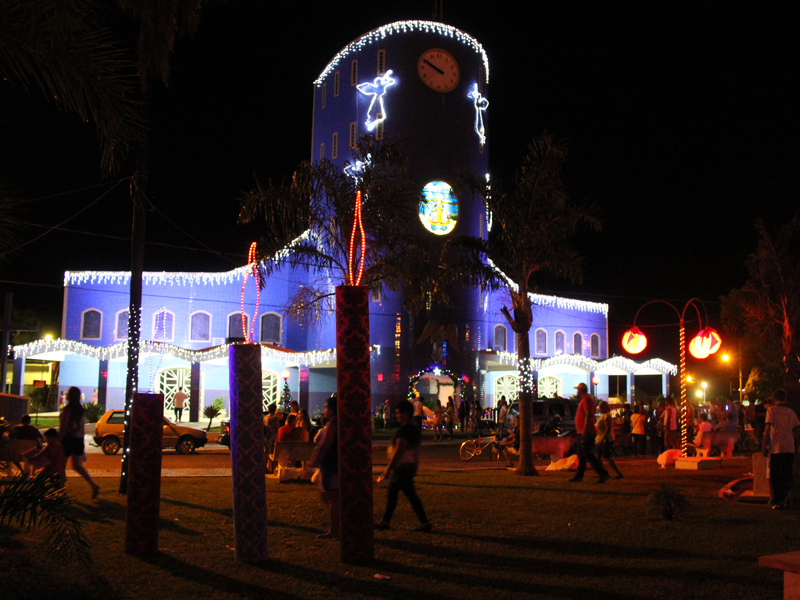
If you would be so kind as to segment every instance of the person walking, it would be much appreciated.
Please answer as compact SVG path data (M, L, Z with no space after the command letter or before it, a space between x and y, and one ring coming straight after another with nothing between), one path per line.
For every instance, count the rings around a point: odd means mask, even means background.
M415 400L413 404L413 419L417 426L420 432L422 428L422 424L425 419L424 406L419 393L415 391Z
M607 401L604 400L599 403L599 410L601 414L595 425L597 433L595 437L596 451L598 461L602 466L602 459L605 458L610 466L617 474L616 479L622 479L623 475L617 466L614 457L614 443L615 437L613 433L613 421L611 418L609 406Z
M72 469L87 481L92 490L92 499L96 498L99 493L99 486L95 484L90 475L84 467L85 457L84 439L85 435L85 411L80 401L81 395L80 389L73 386L68 389L66 396L67 405L61 410L59 417L59 440L62 446L65 461L72 456Z
M496 433L496 438L500 440L506 437L507 429L506 424L506 420L508 412L508 405L505 397L503 394L498 403L498 413Z
M385 430L389 428L389 426L391 415L391 407L388 399L384 401L383 410L383 429Z
M437 400L437 404L434 412L433 425L434 437L434 441L442 441L443 439L442 431L444 427L445 416L441 401Z
M339 537L340 525L340 511L339 490L337 401L336 397L331 397L326 401L324 415L326 419L325 427L317 436L315 449L308 463L320 469L319 475L321 486L321 499L324 505L328 508L330 520L330 528L328 532L317 535L317 539L334 539Z
M182 413L184 408L185 402L188 397L186 393L182 389L180 386L178 390L175 394L173 400L173 405L176 422L180 422L182 417Z
M480 404L479 399L473 399L471 403L472 410L473 428L473 434L477 436L478 439L480 439L482 432L481 421L483 414L483 410Z
M780 509L787 508L786 499L793 486L793 461L798 438L800 434L800 421L794 411L786 405L786 391L780 388L773 392L773 402L767 410L762 445L763 456L769 456L771 503L772 509Z
M662 417L665 442L667 449L680 449L680 439L678 425L678 416L674 398L671 397L667 399L667 405Z
M575 417L575 424L578 435L577 439L579 463L576 475L568 481L577 482L583 481L587 460L599 476L598 483L603 483L609 479L609 473L599 462L594 454L595 438L597 433L595 425L595 403L584 382L575 387L580 400Z
M391 460L379 478L379 481L391 476L387 499L387 504L382 520L375 524L375 528L381 530L388 530L401 491L405 494L421 524L412 531L427 532L432 530L433 526L428 519L421 500L415 491L414 480L418 469L419 453L421 442L421 434L419 428L414 425L413 418L414 410L412 404L407 400L400 400L396 406L396 416L400 424L391 441L391 445L393 452Z

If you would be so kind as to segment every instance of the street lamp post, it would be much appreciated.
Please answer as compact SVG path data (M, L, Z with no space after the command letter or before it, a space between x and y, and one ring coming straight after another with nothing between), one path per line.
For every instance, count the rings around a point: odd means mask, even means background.
M697 313L699 323L702 327L702 319L696 302L703 303L697 298L693 298L684 305L682 312L671 303L663 300L654 300L646 303L640 307L636 314L633 327L623 334L623 348L633 354L641 352L646 346L646 337L636 326L636 320L642 309L650 304L657 303L665 304L673 308L679 316L681 403L681 447L683 456L687 456L688 446L687 400L686 387L687 380L686 367L685 313L691 305ZM701 329L688 345L690 353L696 358L705 358L719 350L721 343L720 337L714 329L707 327Z
M707 382L703 381L701 385L703 389L702 393L704 406L706 403L706 389L708 385Z

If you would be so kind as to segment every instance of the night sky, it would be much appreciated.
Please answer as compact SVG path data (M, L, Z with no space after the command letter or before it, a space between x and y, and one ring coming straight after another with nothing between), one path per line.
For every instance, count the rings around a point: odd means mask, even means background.
M540 281L540 291L609 303L610 352L621 354L619 339L641 304L656 297L682 303L695 295L705 301L712 326L720 329L718 297L745 282L744 259L755 247L754 219L760 217L775 225L788 221L798 210L800 149L798 46L790 5L760 6L745 2L689 3L635 3L544 2L520 11L518 2L446 2L443 21L471 34L484 45L490 60L487 126L492 176L510 178L531 137L546 130L568 142L570 157L565 176L572 197L599 203L604 215L603 233L583 233L575 240L585 258L585 280L580 287L553 280ZM197 250L148 245L145 270L216 271L243 265L251 236L236 225L238 193L252 187L253 178L281 180L310 155L312 82L340 48L371 29L401 19L431 19L432 2L273 3L260 0L232 0L205 7L196 38L179 42L172 64L171 90L157 92L153 118L150 188L154 206L187 233L183 233L156 211L148 215L148 240ZM57 111L37 93L28 94L3 82L0 86L0 183L29 199L21 219L49 227L70 217L112 187L101 175L93 126ZM54 287L0 284L1 291L14 291L17 306L34 308L57 335L59 330L64 270L129 270L129 242L77 233L54 232L13 254L1 267L0 279ZM124 238L130 234L131 205L125 181L64 227L78 231ZM650 329L652 347L641 358L658 356L677 363L677 327ZM677 317L668 308L644 311L639 325L675 323ZM46 230L31 225L20 234L24 243Z

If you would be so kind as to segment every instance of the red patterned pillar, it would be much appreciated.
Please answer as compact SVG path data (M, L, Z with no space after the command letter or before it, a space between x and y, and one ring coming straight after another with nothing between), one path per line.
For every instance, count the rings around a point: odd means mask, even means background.
M135 393L131 405L129 461L126 522L126 536L125 549L128 554L141 557L155 554L158 550L163 427L163 414L164 398L163 394Z
M372 459L369 322L368 288L362 286L338 286L336 291L337 378L340 499L340 550L342 563L361 564L374 560Z
M233 517L236 560L254 564L268 559L264 435L262 396L261 350L258 344L234 344L229 347L229 365L232 487L233 493Z

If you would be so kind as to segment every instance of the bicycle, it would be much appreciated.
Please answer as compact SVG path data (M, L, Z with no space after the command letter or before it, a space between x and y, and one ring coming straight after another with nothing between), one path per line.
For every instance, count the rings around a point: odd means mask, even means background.
M468 440L463 442L459 450L459 454L462 459L466 461L470 460L475 456L480 454L489 447L491 447L491 460L499 460L500 452L495 438L495 436L483 438L480 437L476 440ZM488 440L485 444L481 445L483 440Z

